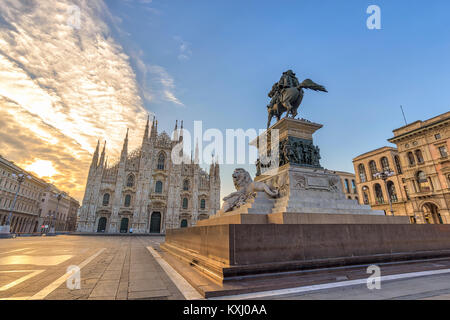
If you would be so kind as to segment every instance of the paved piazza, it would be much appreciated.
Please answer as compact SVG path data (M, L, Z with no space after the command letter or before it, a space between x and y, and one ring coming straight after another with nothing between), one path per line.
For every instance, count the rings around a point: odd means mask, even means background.
M12 239L0 239L0 299L15 300L30 299L65 300L88 299L93 300L158 299L200 299L199 294L159 256L159 245L165 237L121 236L74 236L67 235L52 237L27 237ZM218 298L222 299L284 299L288 300L367 299L450 299L450 259L435 259L421 262L396 264L390 267L394 276L388 281L382 281L380 290L368 290L364 278L355 268L332 268L327 271L327 278L337 279L335 282L290 289ZM70 290L67 286L67 280L70 276L66 269L70 266L80 267L80 289ZM323 275L316 275L318 283ZM355 285L354 279L361 282Z
M72 236L68 235L52 237L27 237L12 239L0 239L0 299L139 299L185 299L166 273L147 248L156 246L162 241L164 237L104 236ZM81 290L68 290L66 283L67 278L66 273L68 267L73 265L81 268Z

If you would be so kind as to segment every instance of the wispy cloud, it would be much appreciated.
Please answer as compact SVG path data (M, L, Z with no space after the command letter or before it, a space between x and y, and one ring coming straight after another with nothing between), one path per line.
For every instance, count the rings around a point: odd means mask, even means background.
M172 76L167 72L165 68L158 65L148 64L145 63L143 57L143 51L131 52L130 54L135 65L138 73L141 95L149 102L169 102L181 106L185 105L176 97L175 90L176 92L175 82Z
M135 73L130 64L130 59L120 44L115 41L105 20L109 10L101 0L22 1L18 0L0 0L0 153L21 165L28 165L36 159L52 161L59 174L53 177L54 182L62 188L66 188L79 198L82 193L91 156L98 138L107 139L109 150L114 153L119 153L126 127L139 129L135 135L131 134L132 144L140 139L141 133L147 114L143 106ZM155 71L156 78L161 84L161 95L174 89L173 79L162 70ZM80 7L80 28L74 28L68 23L72 5ZM179 100L173 96L167 99L179 104Z

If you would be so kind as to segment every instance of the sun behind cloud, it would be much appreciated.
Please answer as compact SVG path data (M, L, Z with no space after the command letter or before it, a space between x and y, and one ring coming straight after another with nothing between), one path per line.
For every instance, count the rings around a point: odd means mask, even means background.
M31 164L25 167L25 171L26 170L36 174L37 175L41 178L46 177L51 177L58 173L56 169L54 167L52 162L47 160L43 160L37 159L39 160L36 160Z

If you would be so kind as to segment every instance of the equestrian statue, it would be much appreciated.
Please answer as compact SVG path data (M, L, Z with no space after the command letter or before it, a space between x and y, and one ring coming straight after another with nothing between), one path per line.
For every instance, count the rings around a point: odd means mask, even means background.
M300 83L292 70L284 72L279 82L275 83L268 95L271 99L271 103L267 106L268 112L268 122L267 127L269 129L272 118L276 117L278 122L285 111L287 117L291 116L293 119L298 115L297 111L303 99L304 93L303 89L308 89L316 91L329 92L322 86L315 83L311 80L307 79Z

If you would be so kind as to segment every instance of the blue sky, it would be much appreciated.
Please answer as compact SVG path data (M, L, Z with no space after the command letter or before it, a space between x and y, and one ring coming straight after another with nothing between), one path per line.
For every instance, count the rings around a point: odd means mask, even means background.
M161 128L172 129L175 119L184 119L186 128L191 128L194 120L203 120L205 128L264 128L266 120L267 93L284 70L293 69L301 81L307 77L327 87L329 94L307 92L300 111L300 116L325 125L315 136L315 143L321 147L323 167L338 170L353 171L352 158L367 151L389 144L386 140L392 136L392 130L405 124L399 106L403 105L408 122L429 118L449 110L450 102L450 24L448 20L450 5L448 1L252 1L153 1L149 3L131 3L116 0L107 2L111 12L123 19L120 27L130 34L121 38L126 48L141 48L143 62L162 65L174 79L176 96L185 106L164 102L146 102L145 107L157 114ZM381 30L369 30L366 26L367 6L377 4L381 10ZM188 47L187 57L179 58L181 42ZM229 180L230 167L224 170L224 179Z
M403 105L408 122L429 118L450 110L450 24L448 20L450 5L449 0L417 1L375 1L351 0L291 1L77 0L42 1L0 0L0 148L2 155L28 169L45 163L36 173L82 199L88 168L98 139L107 141L107 153L111 164L120 152L126 128L130 128L130 149L136 148L141 141L147 114L151 112L157 115L160 130L172 131L176 119L184 119L185 128L192 131L194 120L203 120L203 128L233 129L266 128L268 92L284 71L292 68L301 81L307 77L325 86L329 93L307 92L300 110L300 116L325 126L315 134L315 142L321 149L322 165L328 169L353 171L352 159L362 153L389 144L386 140L392 136L392 130L405 124L399 106ZM366 25L368 5L378 5L381 10L381 30L369 30ZM235 166L225 165L221 167L222 197L233 190L231 174ZM81 20L80 27L72 27L73 15L78 9ZM254 174L254 165L243 166Z

